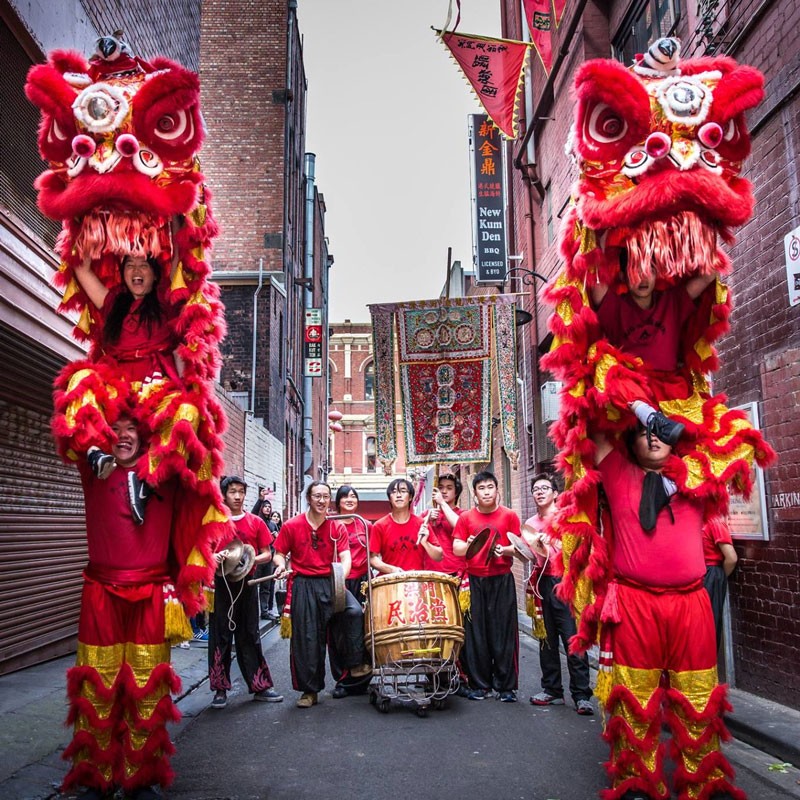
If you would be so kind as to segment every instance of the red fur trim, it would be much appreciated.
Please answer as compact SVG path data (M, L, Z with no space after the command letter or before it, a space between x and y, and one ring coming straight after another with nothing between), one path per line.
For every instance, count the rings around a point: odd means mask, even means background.
M611 745L621 739L626 741L628 747L642 751L651 751L659 740L661 725L660 715L656 716L648 726L647 732L643 738L638 737L631 726L624 717L615 715L610 718L602 735L603 739Z
M691 703L681 692L674 688L667 688L667 698L670 704L680 708L686 719L692 722L705 722L717 717L721 717L724 712L731 711L732 707L727 700L727 684L720 684L713 689L703 710L698 712Z
M108 793L112 791L114 787L113 782L105 779L97 766L89 761L80 761L72 766L63 780L61 787L61 791L65 793L80 786L95 788L104 793ZM69 760L70 756L66 756L66 752L62 754L62 758Z
M48 54L48 63L61 73L69 72L80 73L86 73L89 65L83 54L77 51L56 49L52 51Z
M696 798L696 800L714 800L720 796L728 795L734 800L747 800L747 794L724 778L717 778L705 784ZM689 794L688 788L678 795L678 800L694 800L693 796Z
M126 762L133 765L147 765L147 762L168 755L174 754L175 749L165 728L161 726L153 730L148 736L141 748L137 749L131 745L130 732L126 730L121 739L121 749Z
M714 770L719 770L730 779L734 778L735 772L729 762L719 750L714 750L707 754L700 763L696 772L689 772L679 758L674 775L675 788L679 790L680 796L686 796L684 790L691 786L704 785Z
M664 753L664 744L659 744L656 751L655 764L655 769L651 772L639 754L631 750L622 750L616 758L605 763L605 767L609 776L613 780L633 770L636 774L623 780L616 786L608 790L601 791L600 798L620 798L628 789L638 789L644 791L653 798L668 800L669 796L663 771ZM658 783L664 784L664 791L659 790Z
M74 88L67 83L58 69L48 64L41 64L32 67L28 73L25 90L26 95L30 101L48 115L57 119L64 135L68 135L70 153L72 149L70 132L75 130L74 118L71 107L78 94Z
M79 696L71 700L65 725L73 725L79 716L83 716L91 727L96 730L107 730L115 725L117 720L113 709L107 718L101 717L90 700L85 697Z
M87 730L82 730L75 733L70 743L63 752L62 757L65 760L70 760L83 750L85 750L88 757L94 764L103 764L112 765L115 760L115 754L118 747L113 735L108 749L102 748L93 734Z
M617 703L624 703L636 720L642 723L649 723L661 717L661 707L664 697L664 689L660 687L656 688L646 707L642 706L640 702L629 688L621 684L617 684L611 689L606 705L606 710L612 715L614 707Z
M693 737L687 729L684 721L672 708L666 708L665 713L665 720L672 733L675 748L682 750L695 750L707 743L716 735L722 741L730 740L731 736L726 727L722 716L713 717L706 722L702 732L699 736Z
M130 777L125 776L121 779L120 784L125 792L129 793L138 788L143 787L158 785L165 788L171 785L174 779L174 773L166 757L162 757L149 763L138 770Z

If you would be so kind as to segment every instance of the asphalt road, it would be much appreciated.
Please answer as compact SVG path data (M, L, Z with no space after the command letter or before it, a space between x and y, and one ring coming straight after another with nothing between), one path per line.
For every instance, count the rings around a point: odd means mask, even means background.
M600 737L601 717L579 717L570 702L562 707L533 708L527 698L539 688L538 655L534 641L521 634L519 703L514 704L451 698L446 708L421 719L402 706L380 715L365 697L331 699L332 680L315 708L300 711L294 704L299 695L291 689L288 662L288 645L274 630L264 638L264 649L277 688L286 698L282 704L253 703L238 678L226 710L208 709L211 696L207 684L181 703L186 720L177 738L173 766L177 777L167 796L172 800L391 800L447 798L497 798L501 800L589 800L608 784L603 765L608 749ZM778 800L800 797L795 777L768 771L775 759L735 741L726 751L738 772L739 784L753 800Z

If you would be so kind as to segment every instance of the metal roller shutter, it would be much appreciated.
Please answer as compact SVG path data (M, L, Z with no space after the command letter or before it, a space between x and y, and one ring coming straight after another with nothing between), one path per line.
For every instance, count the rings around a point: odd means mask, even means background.
M0 323L0 675L69 652L75 648L81 587L81 572L87 560L83 497L77 470L60 462L50 432L52 381L65 362L50 351Z

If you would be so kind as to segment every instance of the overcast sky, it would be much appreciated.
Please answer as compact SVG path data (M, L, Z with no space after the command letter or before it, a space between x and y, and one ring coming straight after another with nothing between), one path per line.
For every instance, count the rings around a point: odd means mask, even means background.
M460 72L430 28L443 26L447 11L447 0L298 0L298 16L308 83L306 148L317 155L316 176L327 205L326 230L335 262L331 274L330 321L369 321L368 303L423 299L438 296L445 281L447 246L453 246L453 259L471 265L471 215L467 115L482 111ZM500 36L500 4L495 0L465 0L459 32Z

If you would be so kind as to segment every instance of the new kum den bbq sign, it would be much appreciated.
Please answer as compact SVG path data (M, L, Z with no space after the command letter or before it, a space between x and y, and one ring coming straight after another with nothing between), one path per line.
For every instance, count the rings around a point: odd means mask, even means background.
M472 160L474 258L477 284L503 284L507 269L504 190L504 178L501 135L499 131L489 120L486 114L470 115L470 137Z

